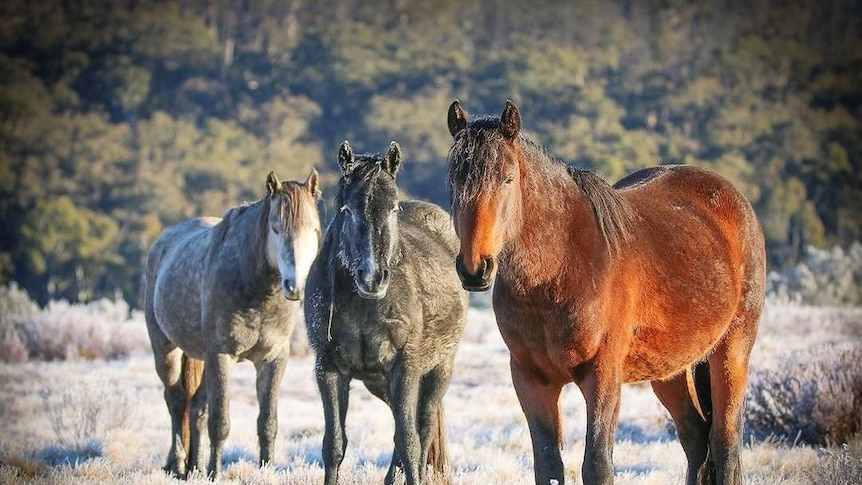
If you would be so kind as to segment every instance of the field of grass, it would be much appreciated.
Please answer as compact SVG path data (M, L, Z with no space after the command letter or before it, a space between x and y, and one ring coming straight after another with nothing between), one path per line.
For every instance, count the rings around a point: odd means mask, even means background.
M160 471L169 447L169 418L145 340L144 322L137 318L124 325L125 343L134 349L128 357L112 360L0 363L0 484L15 483L157 484L180 483ZM508 353L498 333L492 311L471 309L465 334L456 361L454 378L445 400L454 484L532 484L532 461L529 434L508 374ZM237 364L231 385L231 431L226 447L224 483L261 484L313 484L322 482L321 445L324 421L312 372L313 357L300 349L286 371L279 400L279 428L275 466L258 470L255 422L257 414L253 367L247 363ZM752 385L787 374L790 390L800 388L808 348L844 348L862 345L862 310L780 305L768 306L752 360ZM665 485L684 481L685 460L668 415L646 384L625 385L615 452L616 483ZM750 431L742 456L745 484L862 483L862 438L858 433L842 442L823 447L795 443L775 434L755 439ZM356 382L352 389L347 421L348 451L342 469L343 484L382 483L392 449L393 426L390 411ZM568 386L563 398L565 448L563 453L568 483L580 483L580 469L584 446L585 406L577 387ZM818 380L827 380L861 365L838 362ZM858 396L850 396L851 412L862 417L860 381L856 382ZM820 395L815 399L846 402L847 396ZM190 483L208 483L201 475L190 479ZM764 391L761 401L780 395ZM783 421L775 429L795 426ZM793 436L793 429L783 429L784 436Z

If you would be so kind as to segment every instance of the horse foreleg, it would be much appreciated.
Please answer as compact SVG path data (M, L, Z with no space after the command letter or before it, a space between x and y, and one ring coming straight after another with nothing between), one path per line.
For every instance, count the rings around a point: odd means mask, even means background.
M384 485L392 485L395 481L397 470L403 467L396 448L394 444L396 440L396 436L393 436L393 448L391 462L384 480ZM375 382L364 381L366 388L375 396L387 404L391 410L392 406L388 393L387 386L383 385L382 386Z
M230 420L228 384L235 358L231 355L224 353L207 355L204 374L208 404L208 429L210 441L210 457L207 469L208 476L212 479L218 478L221 472L223 447L230 430Z
M347 444L345 425L349 394L349 379L324 364L318 359L316 366L317 370L316 377L322 401L325 421L325 427L322 448L322 455L325 473L324 485L336 485L338 480L338 469L343 459Z
M561 427L559 401L562 385L551 383L518 365L514 360L510 360L511 375L516 393L527 421L531 436L534 462L534 472L536 484L547 485L554 480L560 485L564 484L564 471L560 453L561 443Z
M597 363L578 384L585 398L587 413L587 428L584 461L582 467L583 481L585 485L602 484L612 484L614 478L613 455L613 448L619 411L621 386L620 371L611 364L604 365Z
M408 369L405 368L405 364L402 362L398 364L390 379L390 393L395 426L395 447L402 464L407 485L415 485L420 483L420 463L421 445L418 429L417 414L420 378Z
M685 372L672 378L662 381L652 381L651 384L655 394L671 415L675 423L680 442L686 455L688 466L686 477L687 485L698 485L698 477L707 477L711 474L706 470L709 445L709 422L700 415L692 400Z
M289 351L285 350L277 357L271 361L256 363L256 386L259 409L257 428L259 444L259 465L263 466L272 463L272 455L277 432L278 391L285 369Z

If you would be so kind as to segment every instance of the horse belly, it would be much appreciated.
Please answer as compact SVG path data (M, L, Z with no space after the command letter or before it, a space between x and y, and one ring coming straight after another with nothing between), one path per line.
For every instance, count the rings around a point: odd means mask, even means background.
M623 381L628 382L659 380L676 375L695 363L703 360L719 342L730 324L730 317L705 324L681 325L669 330L662 330L651 328L635 329L634 335L629 352L623 364Z
M184 272L172 272L167 274L160 275L155 287L153 297L153 311L160 330L166 335L169 340L188 354L196 358L203 358L205 353L205 343L202 335L201 324L201 307L200 292L197 284L189 278L184 277Z

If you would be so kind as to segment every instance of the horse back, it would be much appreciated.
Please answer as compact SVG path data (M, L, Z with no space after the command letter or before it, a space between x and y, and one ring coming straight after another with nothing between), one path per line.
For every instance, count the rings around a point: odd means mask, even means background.
M742 248L763 245L763 235L752 206L732 182L711 169L687 165L664 165L639 170L618 181L613 187L621 192L638 210L641 217L652 226L670 226L671 234L683 231L697 231L699 227L717 226L732 247L738 243Z
M427 233L428 236L437 240L453 254L457 254L458 240L449 214L437 205L422 201L413 200L400 202L401 210L399 221L401 227L406 227Z
M148 281L154 281L163 272L170 271L175 266L181 265L186 267L202 261L209 247L208 242L208 236L212 229L220 220L219 218L201 217L188 220L170 227L163 232L152 246L147 258L147 270L146 274Z

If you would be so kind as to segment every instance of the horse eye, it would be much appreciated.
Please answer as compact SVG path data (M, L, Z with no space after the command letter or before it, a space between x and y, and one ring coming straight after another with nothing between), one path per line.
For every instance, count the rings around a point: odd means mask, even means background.
M276 226L278 225L274 225L272 226L272 230L275 234L279 235L281 231L280 232L280 227Z
M513 176L515 175L509 175L504 181L504 185L509 185L513 183L515 177Z

